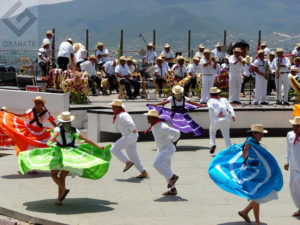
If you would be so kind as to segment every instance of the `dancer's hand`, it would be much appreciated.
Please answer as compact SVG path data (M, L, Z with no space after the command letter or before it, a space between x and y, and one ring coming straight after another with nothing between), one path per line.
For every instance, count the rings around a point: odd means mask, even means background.
M234 117L236 116L232 117L232 121L235 122L236 121L236 117Z
M104 146L101 146L97 145L97 148L101 149L99 150L104 150Z
M134 131L133 129L133 133L138 133L138 130L136 128Z
M284 165L284 169L288 171L289 169L289 163L287 163Z

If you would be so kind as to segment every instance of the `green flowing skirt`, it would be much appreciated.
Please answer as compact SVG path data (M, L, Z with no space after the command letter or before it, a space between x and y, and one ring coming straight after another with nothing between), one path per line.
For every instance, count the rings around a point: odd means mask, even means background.
M58 147L52 148L39 148L25 151L20 153L18 157L19 167L22 174L26 173L30 170L38 170L42 171L59 170L69 171L71 174L80 176L81 177L95 180L99 179L105 175L108 170L111 157L110 149L111 145L106 145L103 151L89 144L83 144L74 148L69 147L63 148Z

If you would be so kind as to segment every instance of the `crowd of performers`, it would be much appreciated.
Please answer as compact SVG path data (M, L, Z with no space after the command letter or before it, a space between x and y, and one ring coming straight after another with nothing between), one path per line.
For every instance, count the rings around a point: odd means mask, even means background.
M201 103L207 103L209 96L209 91L211 87L216 86L220 88L229 98L230 103L241 104L240 96L245 95L245 84L250 82L250 84L255 91L254 105L260 104L264 105L268 104L266 96L277 89L277 104L289 105L290 97L291 99L290 89L296 81L297 89L295 95L296 96L300 95L300 86L298 77L300 66L300 43L297 44L291 54L285 56L283 48L278 48L271 52L266 43L262 43L257 51L255 56L251 57L248 55L249 47L248 45L236 47L232 50L232 55L227 54L223 49L224 46L218 42L213 50L208 49L202 44L199 45L199 49L191 59L186 59L179 55L175 55L168 43L164 45L161 54L156 54L154 43L147 43L145 54L143 58L143 65L148 72L144 74L138 66L137 61L132 57L121 56L117 59L111 58L108 50L101 41L97 43L96 48L95 55L88 56L85 46L80 43L76 43L70 38L60 44L57 59L57 66L55 67L51 54L52 44L51 40L53 35L51 31L47 31L41 49L39 49L38 58L43 75L49 79L50 81L48 86L55 86L52 81L56 79L55 77L67 70L88 72L88 82L92 95L98 95L100 90L104 95L111 94L114 89L117 93L123 84L125 86L127 98L134 99L141 95L140 89L143 85L142 80L147 78L150 74L155 83L159 97L164 92L170 92L173 86L179 84L184 87L186 96L193 95L201 92ZM60 73L50 73L49 68L58 69ZM291 83L292 77L296 79Z
M69 112L62 112L57 118L60 124L56 124L54 119L46 108L46 101L40 96L33 99L34 107L23 114L10 113L4 106L0 111L1 145L14 145L18 156L19 168L22 174L32 171L50 171L51 177L58 187L58 197L54 204L61 205L70 191L67 187L66 178L68 174L76 175L85 178L96 180L102 178L108 170L112 154L124 164L124 173L134 166L138 171L137 179L143 179L149 176L149 172L144 166L138 154L137 145L139 133L133 120L129 113L125 111L125 106L121 100L115 100L110 104L114 115L112 119L113 124L122 135L113 145L101 146L83 136L78 129L74 128L71 123L76 118ZM207 104L211 124L209 130L211 148L209 153L214 154L216 149L216 130L220 129L225 140L227 148L216 155L211 162L208 171L210 177L218 186L224 190L249 200L249 204L238 213L245 221L250 222L249 213L253 209L256 224L260 224L259 218L260 204L265 203L278 198L278 193L283 185L283 178L281 170L276 160L260 143L266 131L261 124L253 124L248 132L249 136L242 144L232 144L229 136L230 122L237 120L233 108L227 99L220 97L220 90L212 86ZM184 88L178 85L173 87L171 96L166 100L157 104L147 105L150 109L145 115L150 126L144 133L152 131L158 154L153 163L154 168L165 178L167 190L161 194L166 195L177 195L178 191L176 185L179 179L179 175L174 173L171 167L172 157L176 151L176 145L182 133L193 132L196 137L203 133L203 128L188 115L188 111L205 105L191 101L184 94ZM292 216L300 216L300 117L295 117L291 122L293 130L287 134L287 159L284 169L290 171L290 190L293 201L298 209ZM52 124L54 129L45 127L46 119ZM172 109L160 107L171 102ZM127 157L121 150L126 149ZM24 117L29 121L24 121L20 117ZM79 142L75 143L76 138Z

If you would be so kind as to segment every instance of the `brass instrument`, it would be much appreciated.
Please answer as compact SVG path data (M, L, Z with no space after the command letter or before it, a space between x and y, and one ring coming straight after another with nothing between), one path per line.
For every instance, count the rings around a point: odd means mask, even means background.
M281 72L280 66L282 61L282 58L278 58L277 67L277 71L276 69L275 75L276 79L279 79Z
M271 72L270 67L268 61L268 60L266 57L266 61L265 74L266 74L265 79L268 80L270 79Z

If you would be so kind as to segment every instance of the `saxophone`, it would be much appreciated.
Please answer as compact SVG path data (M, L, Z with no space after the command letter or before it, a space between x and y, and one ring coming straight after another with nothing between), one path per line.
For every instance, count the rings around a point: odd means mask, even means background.
M277 67L277 71L276 69L275 75L276 79L279 79L281 72L280 66L282 61L282 58L278 58Z
M270 67L268 61L268 59L266 59L266 63L265 74L266 74L265 79L268 81L270 78L271 72Z

